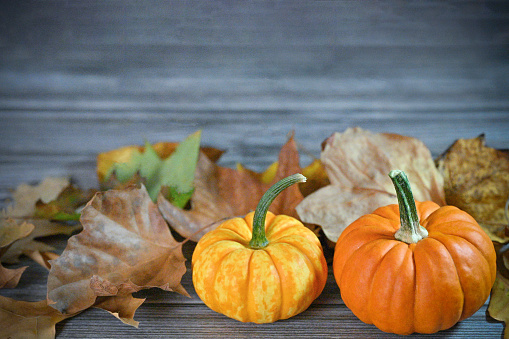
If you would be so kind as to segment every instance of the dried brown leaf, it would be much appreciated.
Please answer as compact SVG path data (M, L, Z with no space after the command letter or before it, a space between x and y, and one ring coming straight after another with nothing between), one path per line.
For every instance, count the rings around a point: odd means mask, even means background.
M503 246L498 243L494 243L497 254L497 275L491 294L488 308L488 312L491 317L497 320L505 322L504 338L509 338L509 325L508 327L509 319L509 253L508 249L509 243Z
M130 295L126 295L124 296L98 297L93 307L99 308L105 310L120 320L125 324L138 328L139 322L134 319L134 315L136 311L146 299L135 298Z
M55 324L67 318L74 316L75 314L64 315L48 305L46 300L35 302L31 302L19 301L0 296L0 338L23 339L47 339L55 337Z
M6 218L0 225L0 249L3 249L10 245L14 242L18 240L27 236L34 230L35 226L29 223L25 222L18 224L14 219L10 218ZM0 252L0 258L2 253Z
M36 204L49 204L53 201L58 198L61 193L71 186L70 181L66 178L52 178L50 177L45 179L37 185L21 184L13 193L13 203L0 212L0 230L8 228L11 236L17 232L21 232L28 227L33 230L27 233L23 236L18 237L13 243L0 252L0 259L2 263L18 263L20 255L30 253L34 251L48 252L54 250L54 248L34 239L59 234L69 235L81 227L80 225L65 225L53 223L46 219L33 218L36 211ZM4 232L0 238L2 243L10 240Z
M0 225L0 258L7 252L9 248L14 242L27 236L33 231L34 227L33 225L25 222L19 224L14 220L10 218L6 218ZM27 267L23 267L12 269L3 267L0 262L0 288L12 288L16 287L22 274Z
M27 236L18 240L11 245L1 258L2 262L11 264L19 262L19 257L22 255L30 256L31 253L35 251L40 252L50 252L55 251L55 248L43 242L36 240L38 238L61 234L70 236L73 233L81 229L81 224L70 225L54 223L47 220L30 220L35 225L35 229Z
M508 223L504 211L506 202L509 197L509 153L491 148L486 146L484 135L471 139L459 139L442 155L437 160L437 165L445 180L444 186L447 203L455 206L471 214L492 239L501 242L509 241L509 235L507 227Z
M90 307L95 303L98 296L125 296L145 288L156 287L169 291L174 291L188 295L180 283L182 275L186 272L185 259L182 254L181 244L174 240L166 223L148 194L143 185L140 189L133 187L123 190L114 190L97 193L82 211L81 222L84 228L82 232L70 238L66 247L61 256L51 263L51 268L48 279L48 297L53 307L63 313L74 313Z
M349 224L362 215L370 213L378 207L397 202L394 188L388 174L392 169L399 169L406 172L411 183L415 199L420 200L432 200L441 205L445 204L443 188L443 180L440 174L436 169L430 152L422 142L414 138L388 133L374 133L358 128L351 128L342 133L335 133L325 141L321 159L331 184L307 196L297 207L297 211L301 219L305 222L320 225L328 239L335 242L341 233Z
M36 202L35 207L34 217L50 220L68 221L77 220L80 218L77 209L87 203L92 198L96 191L97 190L91 189L84 191L74 185L70 184L62 190L57 197L49 202L45 202L40 199Z
M276 173L271 182L264 182L261 175L242 168L236 170L229 168L219 167L201 153L199 157L194 182L195 191L191 199L191 208L187 210L181 209L172 205L160 195L158 199L158 205L164 217L179 234L196 242L207 232L216 227L222 219L243 215L255 209L258 202L266 190L273 184L286 176L300 172L299 157L296 145L292 135L280 151ZM272 204L269 210L276 214L284 214L296 217L295 207L303 198L298 186L294 185L280 194Z
M163 216L168 222L174 230L184 237L190 237L191 240L197 241L207 232L216 227L215 223L233 214L233 209L220 195L217 179L218 173L218 167L202 153L200 153L197 164L194 181L194 186L195 190L191 199L191 210L185 210L178 208L165 199L161 193L158 197L157 204Z
M26 251L24 254L40 265L45 268L49 271L51 267L50 262L52 260L56 260L59 256L57 253L51 252L29 251Z
M509 280L498 274L493 287L490 298L490 302L488 308L488 312L491 317L497 320L505 322L504 339L509 339L509 326L507 326L509 319Z
M47 177L42 182L37 185L20 184L12 194L13 202L6 210L1 212L0 216L4 217L21 218L34 215L36 202L40 200L44 203L48 203L57 198L60 193L68 186L71 184L68 178L59 178Z
M28 266L26 266L14 269L5 268L0 263L0 288L12 288L16 287L23 273Z

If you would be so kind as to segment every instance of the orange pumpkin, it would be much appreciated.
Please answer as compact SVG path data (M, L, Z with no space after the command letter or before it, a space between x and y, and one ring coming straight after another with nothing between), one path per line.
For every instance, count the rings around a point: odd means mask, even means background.
M492 241L469 214L452 206L440 207L433 202L414 202L409 183L404 172L395 170L389 174L394 183L398 197L398 205L390 205L376 209L373 213L360 217L343 231L336 244L333 265L334 276L341 292L341 296L346 305L363 322L373 324L383 331L399 334L422 333L432 333L449 328L458 322L474 314L487 300L496 277L496 255Z
M198 295L206 305L215 311L243 322L267 323L291 317L305 310L322 293L327 277L327 266L320 243L316 235L296 219L283 215L276 216L267 210L273 199L285 188L294 183L305 181L305 176L295 175L282 180L267 191L254 213L250 213L243 218L235 218L225 221L219 227L203 236L195 248L192 259L193 284Z

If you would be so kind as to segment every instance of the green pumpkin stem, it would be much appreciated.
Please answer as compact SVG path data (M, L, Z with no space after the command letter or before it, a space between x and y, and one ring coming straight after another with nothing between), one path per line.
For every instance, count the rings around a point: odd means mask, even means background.
M411 189L409 181L405 173L400 170L392 170L389 174L396 190L398 200L400 216L400 229L395 234L395 238L408 244L415 243L427 237L428 233L426 229L420 225L419 218L417 212L414 198Z
M267 212L269 207L274 200L283 190L296 183L305 182L307 178L301 174L294 174L279 181L267 190L260 200L256 208L253 219L253 227L252 238L249 244L250 248L255 249L260 249L266 247L269 243L265 233L265 221Z

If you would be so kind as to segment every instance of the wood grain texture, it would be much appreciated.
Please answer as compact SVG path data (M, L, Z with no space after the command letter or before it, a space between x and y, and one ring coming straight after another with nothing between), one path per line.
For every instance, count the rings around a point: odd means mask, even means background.
M240 162L259 172L275 160L290 131L294 130L297 142L314 157L319 156L321 142L334 132L357 126L377 132L392 132L420 138L436 157L458 138L473 138L484 132L488 146L509 149L509 3L505 1L304 1L109 0L105 1L19 0L0 2L0 207L6 206L12 189L24 182L37 182L48 176L70 176L83 187L97 187L95 164L97 154L120 146L160 141L179 141L201 128L203 144L226 150L219 164L231 167ZM192 295L191 299L157 290L143 291L139 295L148 298L134 317L141 322L139 329L130 328L99 309L90 309L57 325L57 338L148 338L171 337L197 338L298 337L395 337L359 322L345 306L330 273L325 291L306 312L292 319L267 325L242 324L212 312L196 297L188 271L182 283ZM450 330L431 336L417 335L412 337L501 338L503 324L486 320L486 306ZM31 264L15 290L0 290L0 294L22 300L42 300L46 294L45 270ZM61 251L65 246L65 237L53 237L49 240ZM311 160L303 150L301 162L305 165ZM184 248L188 260L193 246ZM30 264L26 257L21 264Z

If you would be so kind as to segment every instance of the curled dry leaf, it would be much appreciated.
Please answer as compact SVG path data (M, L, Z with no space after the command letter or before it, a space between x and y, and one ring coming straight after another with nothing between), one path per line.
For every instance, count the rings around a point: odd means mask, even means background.
M28 266L18 267L20 268L11 269L4 267L0 264L0 288L13 288L17 286L21 277L21 276L25 270Z
M59 221L75 221L79 220L80 213L76 211L88 202L92 198L96 191L97 190L91 189L85 191L72 184L70 184L63 189L57 197L49 202L45 202L40 199L35 203L35 211L33 215L35 218Z
M42 253L55 251L55 248L52 247L43 242L36 240L38 238L61 234L70 236L73 233L81 229L81 224L69 225L54 223L47 220L31 220L35 227L35 229L27 236L18 240L12 244L1 258L1 261L7 263L17 263L22 254L31 257L34 252L38 252Z
M46 300L34 302L19 301L0 296L0 338L25 339L55 338L55 324L67 318L74 316L75 314L64 315L48 305Z
M63 313L74 313L90 307L95 303L98 296L125 296L145 288L156 287L169 291L174 291L188 295L180 283L182 275L186 272L185 259L182 254L181 244L175 241L168 227L143 185L140 189L132 187L122 190L113 190L97 193L82 211L81 220L84 230L80 233L70 238L66 247L61 256L51 263L51 268L48 279L48 298L53 307Z
M509 326L507 326L509 319L509 280L499 275L497 275L491 294L490 298L490 302L488 308L488 312L491 317L497 320L505 322L504 338L507 339L509 338Z
M488 310L489 315L496 320L503 321L505 324L504 338L509 338L509 326L507 326L509 319L509 252L507 249L508 245L502 247L500 244L495 243L495 247L497 250L497 275L491 294Z
M509 152L500 151L486 146L484 135L471 139L459 139L443 154L437 160L437 165L445 180L444 186L447 203L455 206L472 215L494 241L505 242L509 240L508 224L504 212L507 199L509 199Z
M195 190L191 199L191 209L185 210L174 206L159 195L158 202L159 208L164 217L179 234L196 242L207 232L213 229L223 220L231 217L244 215L255 209L258 202L267 189L273 184L286 176L300 172L299 157L293 135L281 149L277 165L271 168L275 173L270 182L264 182L263 175L255 173L240 167L236 170L217 166L202 153L199 157L195 175L194 184ZM303 198L298 186L294 185L278 196L271 206L270 211L276 214L284 214L296 217L295 207Z
M27 236L34 230L35 226L25 222L19 224L11 218L8 218L1 223L0 224L0 258L14 242ZM0 288L12 288L16 287L22 274L27 267L27 266L14 269L5 268L0 264Z
M2 212L3 217L7 216L13 218L21 218L34 215L35 210L35 206L38 200L44 203L48 203L57 198L60 193L68 186L71 184L68 178L59 178L47 177L42 182L37 185L20 184L12 194L13 202L6 210Z
M297 211L302 221L321 226L325 234L330 241L336 242L340 234L346 227L360 216L370 213L378 207L390 204L397 203L395 191L388 174L392 169L399 169L405 171L409 177L416 200L431 200L441 205L445 204L443 188L443 180L435 166L429 150L422 142L414 138L388 133L375 133L359 128L350 128L342 133L335 133L324 142L321 158L331 184L322 188L306 197L297 207Z
M38 264L45 268L49 271L51 267L50 262L51 260L55 260L60 256L56 253L52 252L46 252L33 251L29 252L24 253Z
M54 201L64 192L68 192L72 186L68 178L52 178L50 177L45 179L37 185L21 184L13 193L13 202L4 210L0 212L0 230L7 226L11 229L19 231L28 225L32 225L32 231L17 239L9 246L4 248L0 253L0 260L4 263L17 263L19 260L19 256L23 254L28 255L35 252L49 252L54 250L54 248L42 242L35 240L37 238L59 234L69 235L82 227L79 225L66 225L50 222L50 215L44 216L36 217L37 209L37 205L44 206L48 205L53 205ZM68 208L60 202L62 208ZM72 188L76 193L78 188Z
M191 210L183 210L173 205L160 194L157 201L158 206L161 213L175 231L185 238L189 237L192 241L197 241L208 231L215 228L215 223L233 214L231 207L227 203L220 195L217 181L218 171L218 167L202 153L200 153L197 164L194 181L194 191L191 200Z
M126 324L138 328L139 322L134 320L134 315L139 306L145 301L145 299L135 298L130 295L126 295L124 296L98 297L93 307L99 308L105 310Z
M0 225L0 258L4 249L16 241L27 236L34 230L35 226L29 223L25 222L18 224L14 219L10 218L6 218Z

